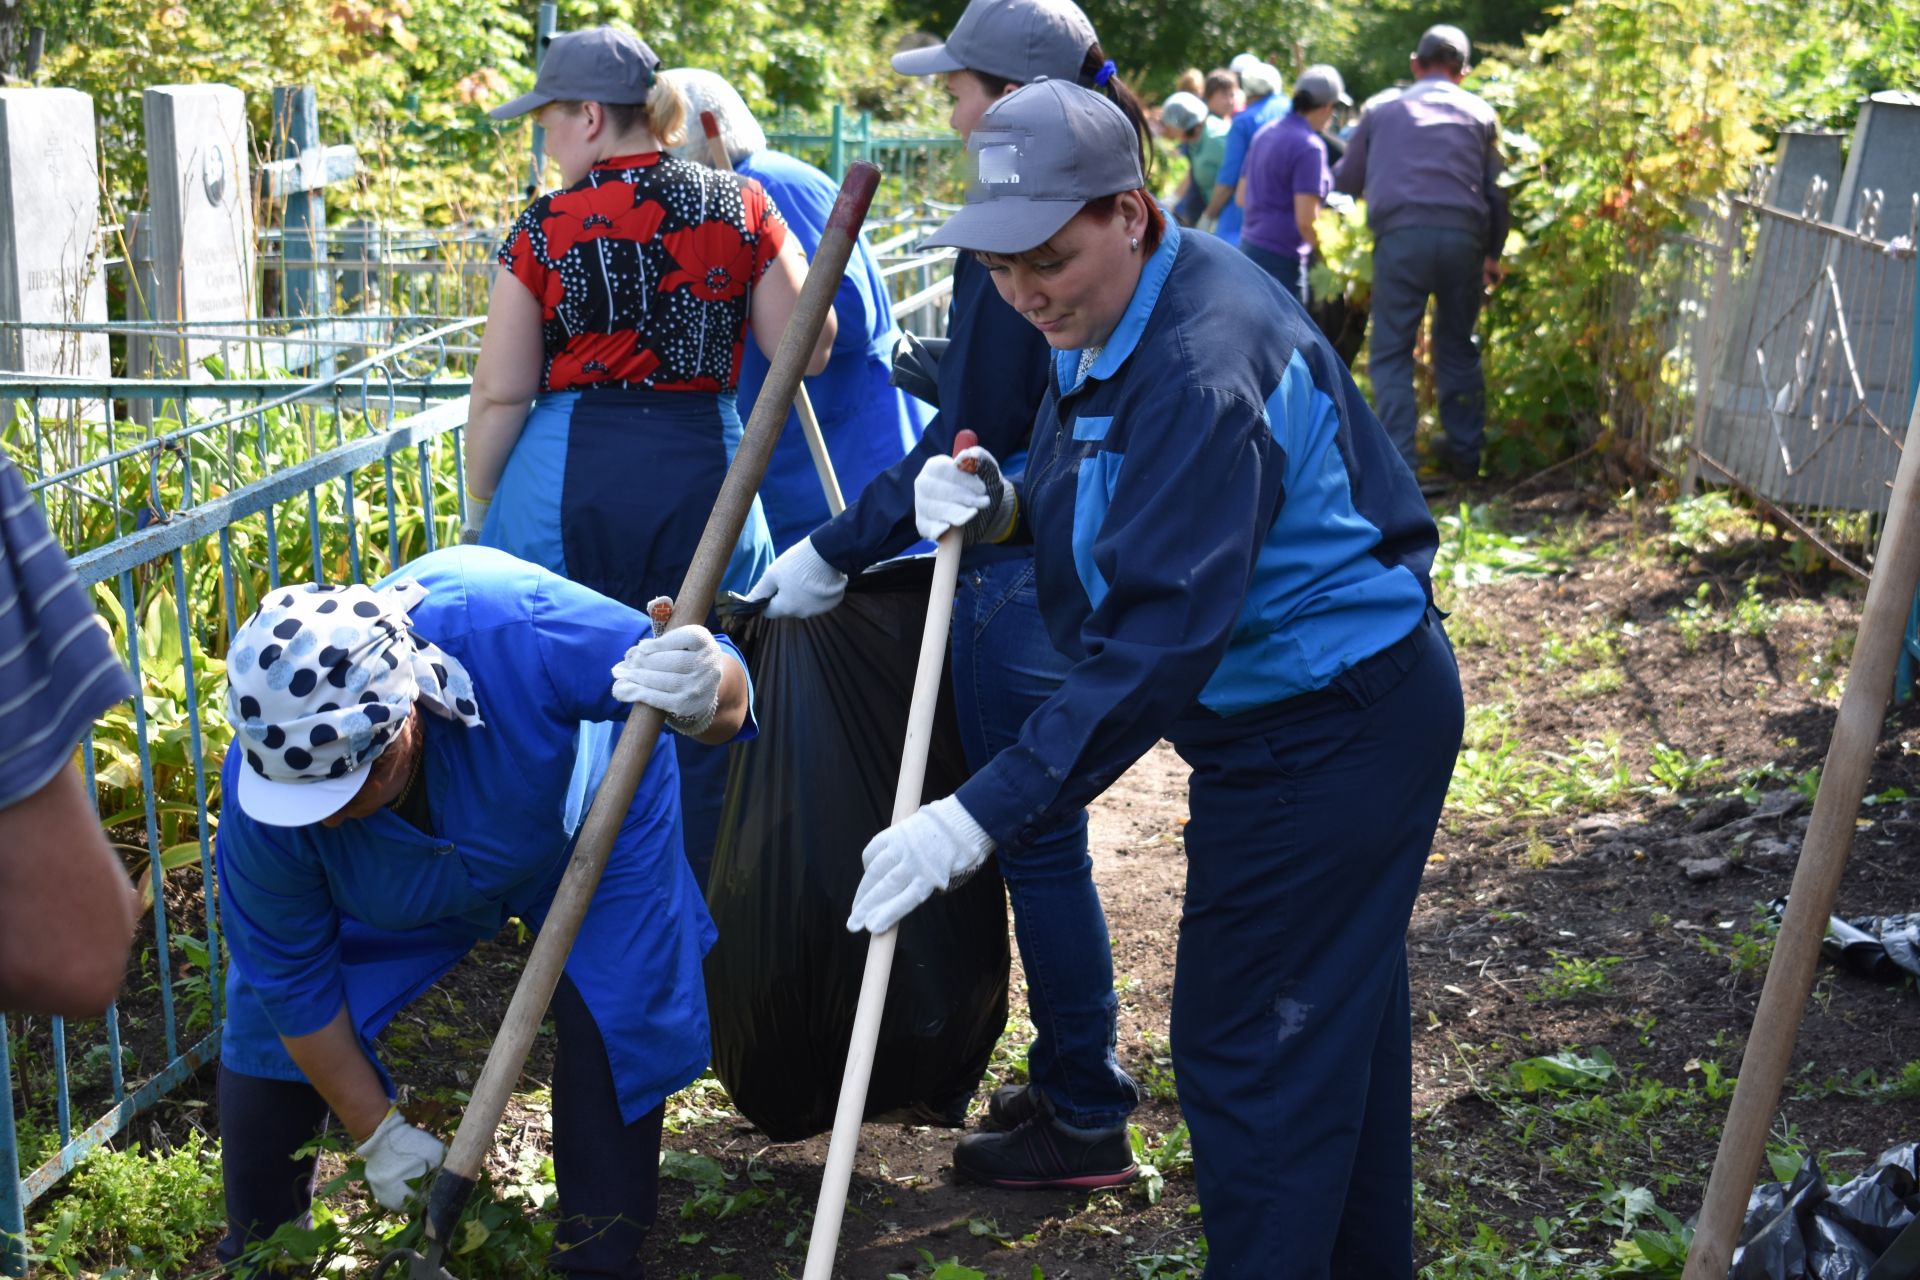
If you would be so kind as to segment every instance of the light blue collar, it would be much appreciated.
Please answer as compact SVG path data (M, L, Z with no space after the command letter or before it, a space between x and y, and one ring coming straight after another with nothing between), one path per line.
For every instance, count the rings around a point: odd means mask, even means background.
M1162 241L1145 265L1128 306L1083 380L1078 375L1081 352L1077 350L1058 350L1054 354L1056 379L1063 396L1075 393L1086 379L1110 379L1133 352L1161 293L1179 248L1180 229L1169 219Z

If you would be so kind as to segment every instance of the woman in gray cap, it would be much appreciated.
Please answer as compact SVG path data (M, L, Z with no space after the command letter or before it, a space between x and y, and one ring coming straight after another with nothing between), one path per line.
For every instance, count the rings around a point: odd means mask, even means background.
M1464 712L1453 656L1432 604L1428 574L1438 536L1414 480L1307 313L1219 239L1169 226L1146 188L1129 121L1108 102L1071 84L1046 82L996 102L970 136L967 204L929 242L972 250L1004 299L1045 336L1054 357L1023 478L1009 484L983 449L974 475L947 458L927 460L915 484L917 532L929 538L961 525L970 541L1030 540L1041 604L1053 641L1071 664L1063 682L1001 751L951 796L931 803L873 840L848 927L884 930L997 851L1004 876L1017 883L1034 828L1078 810L1164 737L1192 767L1186 882L1174 991L1171 1038L1181 1106L1190 1126L1212 1280L1412 1280L1409 1004L1404 935L1460 739Z
M470 539L521 556L636 608L682 581L742 431L734 392L747 336L771 359L805 278L806 260L777 208L757 183L667 155L684 133L685 105L645 42L610 27L558 35L549 45L533 90L490 112L498 120L534 113L567 187L534 199L501 245L465 435ZM688 850L711 849L724 787L726 753L680 744ZM756 501L721 585L744 591L774 557L770 535ZM824 369L837 329L829 315L807 372Z
M1022 828L1027 856L1002 862L1029 989L1029 1010L1037 1031L1029 1055L1029 1086L1006 1086L992 1095L979 1132L962 1137L954 1152L955 1171L962 1178L1011 1188L1090 1187L1126 1182L1138 1173L1124 1127L1139 1094L1114 1054L1117 1011L1106 920L1092 878L1084 811L1072 807ZM811 616L838 604L848 576L915 544L912 481L927 457L950 455L956 431L971 428L996 455L1018 466L1046 389L1047 342L1001 300L980 262L965 252L956 257L949 346L938 364L939 412L912 453L878 477L846 511L782 554L749 595L769 599L768 616ZM1086 17L1070 0L973 0L944 44L894 55L894 68L909 75L944 75L955 130L967 137L993 103L1036 79L1087 85L1129 123L1137 165L1147 152L1145 118L1136 99L1121 83ZM968 760L976 769L1014 741L1025 718L1057 689L1067 667L1049 641L1041 618L1029 548L981 545L964 559L952 630L950 667Z

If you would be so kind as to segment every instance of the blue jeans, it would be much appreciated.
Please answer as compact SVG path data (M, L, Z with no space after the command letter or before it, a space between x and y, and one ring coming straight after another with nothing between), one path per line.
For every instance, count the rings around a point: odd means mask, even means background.
M1388 435L1410 467L1417 469L1415 441L1418 415L1413 382L1415 342L1431 296L1435 305L1432 344L1439 415L1447 445L1447 460L1457 471L1477 471L1482 444L1485 413L1484 382L1475 326L1483 294L1484 243L1478 235L1459 229L1406 227L1380 234L1374 246L1370 370L1376 411Z
M1115 1059L1117 1008L1108 928L1091 872L1085 811L1077 811L1014 857L1002 855L998 862L1012 905L1016 935L1029 988L1029 1010L1037 1032L1029 1053L1029 1076L1067 1123L1090 1128L1120 1125L1138 1104L1137 1088ZM956 597L950 646L956 707L970 768L977 769L1016 740L1027 717L1058 689L1072 664L1054 648L1038 608L1032 559L1022 556L963 568Z

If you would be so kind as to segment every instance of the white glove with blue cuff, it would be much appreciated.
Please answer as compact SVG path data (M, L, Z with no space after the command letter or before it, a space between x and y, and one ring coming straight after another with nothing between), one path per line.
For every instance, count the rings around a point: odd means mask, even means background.
M995 841L978 824L955 797L950 796L927 805L875 836L863 852L864 875L856 892L847 926L850 932L868 931L877 934L892 928L936 892L952 888L973 874L995 848Z

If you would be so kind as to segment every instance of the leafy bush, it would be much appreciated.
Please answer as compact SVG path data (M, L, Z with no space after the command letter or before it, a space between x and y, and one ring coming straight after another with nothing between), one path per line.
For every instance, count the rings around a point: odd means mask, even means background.
M109 1267L125 1268L119 1274L142 1278L173 1276L225 1222L218 1154L193 1131L185 1142L166 1153L102 1149L87 1159L74 1174L65 1194L40 1214L31 1234L30 1250L41 1269L62 1275L95 1274Z

